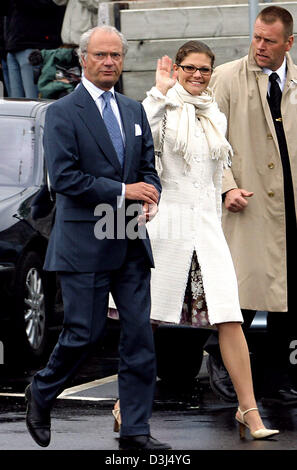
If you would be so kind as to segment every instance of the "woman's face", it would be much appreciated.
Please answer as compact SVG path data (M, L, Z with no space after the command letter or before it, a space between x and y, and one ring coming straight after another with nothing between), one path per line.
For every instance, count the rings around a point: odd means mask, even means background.
M209 83L211 77L212 69L211 62L211 58L207 54L203 53L190 53L182 60L181 64L174 64L173 68L178 71L178 80L180 84L188 92L192 95L196 96L201 94L207 87ZM189 70L183 70L182 66L189 66ZM200 71L198 70L195 71L195 68L200 68Z

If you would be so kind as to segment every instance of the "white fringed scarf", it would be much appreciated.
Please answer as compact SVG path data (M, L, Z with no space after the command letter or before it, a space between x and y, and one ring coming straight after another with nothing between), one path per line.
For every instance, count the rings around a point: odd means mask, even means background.
M200 121L208 143L211 159L222 159L225 168L231 165L231 158L233 154L232 147L216 124L213 118L216 113L219 112L212 90L208 88L198 96L191 95L177 82L174 87L170 90L170 102L172 98L182 106L182 111L180 117L174 151L178 152L185 159L186 165L185 171L188 171L191 165L191 161L194 154L197 154L197 149L193 147L195 127L195 122L196 116Z

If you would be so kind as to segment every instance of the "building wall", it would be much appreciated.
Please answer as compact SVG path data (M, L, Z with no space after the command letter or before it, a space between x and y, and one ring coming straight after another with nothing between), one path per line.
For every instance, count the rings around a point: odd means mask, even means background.
M249 36L249 4L242 4L237 0L230 0L225 4L227 0L162 0L155 1L151 0L142 0L129 2L101 2L99 10L99 23L106 23L113 24L120 29L127 39L129 44L129 50L125 60L122 82L123 93L137 100L143 100L146 92L154 84L155 70L157 59L166 54L173 59L178 48L186 41L192 39L199 39L206 43L214 52L216 56L215 66L247 55L250 41ZM273 4L282 6L290 11L294 18L297 18L297 1L292 1L285 2L259 3L259 10ZM291 52L293 59L297 63L297 46L294 45ZM297 33L297 22L296 20L294 33Z

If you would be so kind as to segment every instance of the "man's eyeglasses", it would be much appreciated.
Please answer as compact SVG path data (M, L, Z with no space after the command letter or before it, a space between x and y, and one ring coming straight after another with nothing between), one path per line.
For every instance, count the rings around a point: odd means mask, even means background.
M212 72L213 69L212 68L204 67L197 67L190 65L183 65L177 64L177 66L182 68L182 69L185 73L194 74L198 70L202 76L209 76Z
M92 54L96 60L100 61L104 60L109 56L114 61L119 61L122 57L123 54L118 52L113 52L109 53L103 52L98 52Z

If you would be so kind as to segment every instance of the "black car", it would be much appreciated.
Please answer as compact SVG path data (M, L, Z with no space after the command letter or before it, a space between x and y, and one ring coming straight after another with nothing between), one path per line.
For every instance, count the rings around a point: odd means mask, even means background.
M45 113L50 103L41 101L0 99L0 326L0 338L4 352L4 359L13 356L28 355L32 357L40 357L46 352L48 332L50 327L61 322L61 315L58 315L56 304L56 282L55 275L46 274L42 268L48 239L54 216L54 206L48 214L32 214L32 203L38 194L42 194L46 186L46 175L43 155L42 138Z

